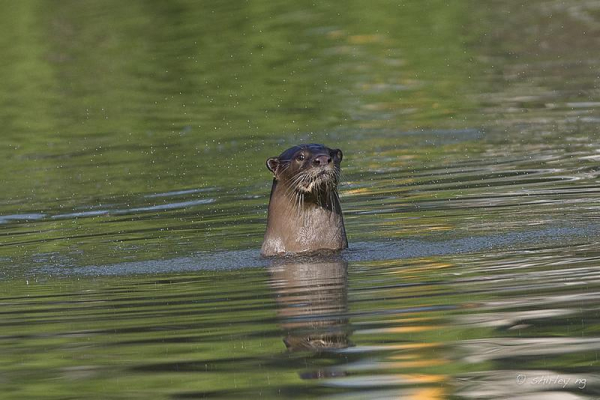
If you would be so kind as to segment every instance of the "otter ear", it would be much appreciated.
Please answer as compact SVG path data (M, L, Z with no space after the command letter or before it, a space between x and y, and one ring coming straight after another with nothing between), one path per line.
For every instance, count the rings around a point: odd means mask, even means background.
M342 153L341 149L336 149L335 152L336 150L337 157L338 157L341 162L343 158L343 151Z
M266 164L267 168L276 176L277 175L277 171L280 164L280 162L278 158L277 157L273 157L268 159L267 158Z

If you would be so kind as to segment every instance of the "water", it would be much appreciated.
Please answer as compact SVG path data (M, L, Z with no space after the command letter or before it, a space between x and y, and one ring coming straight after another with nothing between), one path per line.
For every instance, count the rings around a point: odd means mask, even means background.
M93 2L62 1L49 8L44 1L10 2L0 16L0 123L0 305L0 398L130 398L541 398L592 399L600 396L599 350L600 264L600 59L597 55L600 9L594 1L393 2L322 4L307 2ZM265 159L301 142L321 142L344 150L341 198L351 247L338 256L267 260L259 258L271 177L264 165Z

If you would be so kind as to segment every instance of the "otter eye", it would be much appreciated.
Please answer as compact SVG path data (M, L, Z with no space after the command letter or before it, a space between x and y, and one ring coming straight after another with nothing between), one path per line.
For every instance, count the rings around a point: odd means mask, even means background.
M303 161L305 158L304 154L300 153L296 158L297 161Z

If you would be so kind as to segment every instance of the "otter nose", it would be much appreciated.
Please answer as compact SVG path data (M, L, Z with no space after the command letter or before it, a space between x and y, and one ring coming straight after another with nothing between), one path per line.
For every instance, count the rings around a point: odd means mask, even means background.
M330 156L328 155L319 155L314 158L313 163L316 166L325 166L329 164L332 160Z

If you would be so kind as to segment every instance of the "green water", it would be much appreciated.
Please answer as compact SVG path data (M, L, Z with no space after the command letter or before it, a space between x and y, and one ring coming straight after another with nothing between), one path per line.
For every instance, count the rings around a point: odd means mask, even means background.
M0 336L0 398L64 399L201 398L537 398L554 395L590 399L599 397L600 217L600 7L594 1L401 1L349 2L183 1L37 1L5 2L0 18ZM350 247L338 257L272 261L259 258L271 177L263 162L294 144L318 142L344 150L340 192Z

